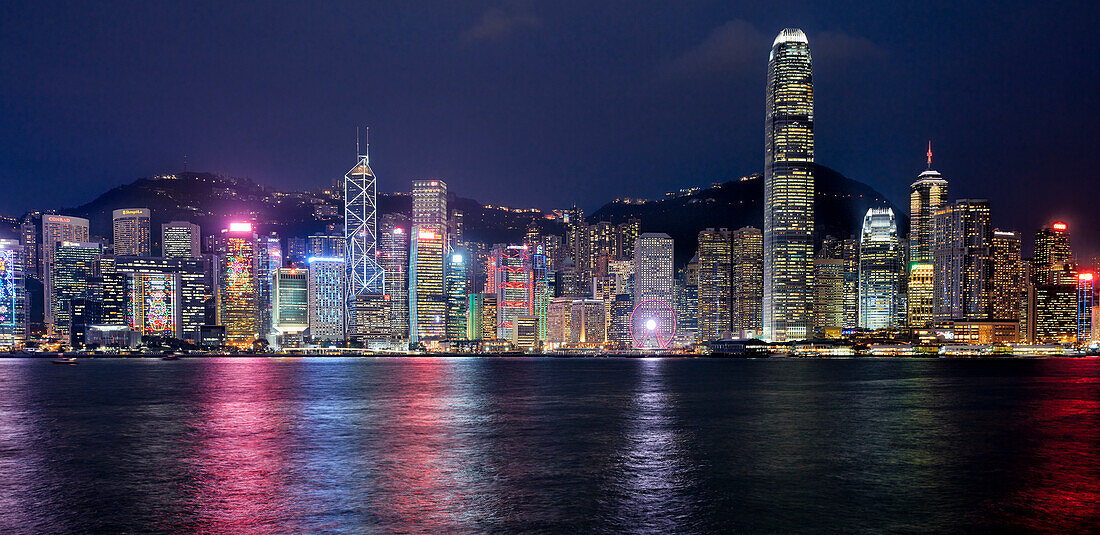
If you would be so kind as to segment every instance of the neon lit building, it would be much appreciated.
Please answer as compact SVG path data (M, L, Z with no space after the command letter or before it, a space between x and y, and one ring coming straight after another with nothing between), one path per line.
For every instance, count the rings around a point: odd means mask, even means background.
M274 232L270 235L259 237L257 244L257 289L258 327L260 336L266 336L275 332L273 325L273 280L279 268L283 267L283 256L280 240Z
M89 223L87 219L71 216L46 214L42 216L42 252L45 306L44 312L47 329L51 332L56 332L56 323L55 318L57 301L52 298L55 293L52 277L54 270L53 264L58 243L65 242L83 243L89 241Z
M467 268L466 255L462 252L452 252L449 256L445 278L446 288L446 338L453 340L465 339L467 330L467 320L465 312L465 302L467 298Z
M200 246L201 238L201 230L199 225L185 221L172 221L161 225L161 242L162 256L166 258L199 258L201 254Z
M308 296L309 330L309 337L315 341L322 342L341 341L345 340L346 286L346 264L343 258L335 257L313 257L308 260L309 272Z
M356 296L385 293L384 272L378 262L377 253L378 238L377 233L376 178L369 164L369 140L365 149L358 157L356 165L346 173L344 181L345 216L345 242L346 252L340 255L346 259L348 272L347 283L348 296L347 301L348 312L353 310Z
M444 285L443 262L445 246L445 236L440 232L427 228L414 227L414 237L411 241L410 266L410 314L410 339L414 342L429 338L439 339L445 337L446 298Z
M130 313L130 328L143 336L152 336L172 338L180 338L180 303L181 299L180 292L179 277L176 273L154 272L137 272L132 274L132 283Z
M257 262L257 236L253 233L252 223L231 223L229 229L223 231L225 242L225 254L221 259L219 277L219 290L217 296L217 324L224 325L226 345L242 349L250 349L259 336L258 313L258 294L256 270Z
M52 253L53 261L50 276L52 282L50 300L51 306L54 311L54 335L63 340L69 340L72 315L70 305L73 300L86 297L94 289L95 279L97 275L96 262L102 254L102 246L97 242L73 242L59 242Z
M763 337L768 340L781 341L804 339L808 336L812 321L813 284L814 178L813 174L814 148L813 82L810 50L806 36L801 29L788 28L781 31L773 42L769 59L766 100L763 256Z
M24 247L16 240L0 239L0 349L9 350L21 347L26 343L26 301L24 271L25 265L23 255Z
M409 315L409 255L410 251L409 234L406 218L398 214L386 214L381 217L379 240L379 262L385 273L386 293L391 296L390 309L390 331L396 339L408 339L410 322Z
M549 281L548 259L543 244L537 244L532 255L533 293L534 300L533 305L533 314L538 319L537 328L537 337L540 342L546 340L547 334L547 308L550 300L553 296Z
M898 327L898 322L902 318L901 311L900 286L903 267L896 221L892 208L870 208L865 216L862 229L859 262L859 326L871 330Z
M150 256L150 223L151 211L146 208L125 208L112 211L113 231L113 251L116 256Z
M304 268L288 267L283 267L278 269L275 275L273 287L273 328L282 336L294 336L299 335L309 327L309 270Z
M1077 288L1077 343L1088 343L1092 341L1093 327L1092 323L1093 317L1093 309L1095 305L1095 287L1094 274L1090 272L1079 274Z
M497 339L514 340L515 319L519 316L533 315L534 296L533 271L528 247L523 245L510 245L493 248L488 267L488 277L497 299Z

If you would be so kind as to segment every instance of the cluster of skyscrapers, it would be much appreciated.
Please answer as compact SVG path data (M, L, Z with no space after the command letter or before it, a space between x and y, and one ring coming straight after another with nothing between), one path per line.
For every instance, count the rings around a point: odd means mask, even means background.
M517 243L484 243L464 237L463 213L448 206L448 185L441 179L413 180L410 212L378 215L376 178L365 149L343 179L343 225L331 225L328 233L286 238L260 232L252 220L229 221L213 233L185 220L160 226L160 256L153 256L150 209L122 208L112 211L112 238L92 238L87 218L34 212L23 219L18 240L0 240L0 348L20 348L32 339L65 346L133 346L149 338L247 350L274 348L426 349L451 351L656 349L691 348L735 340L759 339L778 343L848 337L918 343L1088 343L1097 339L1094 274L1080 268L1071 252L1067 224L1053 221L1036 232L1033 258L1021 258L1021 233L992 228L988 200L947 198L948 181L928 163L911 186L909 235L900 234L898 216L888 207L868 209L857 236L815 236L813 83L809 40L801 30L785 29L775 38L769 58L766 97L763 227L700 229L692 260L676 270L673 239L664 233L642 232L640 220L587 222L579 208L554 212L552 224L534 219ZM319 210L318 218L336 218L334 210Z

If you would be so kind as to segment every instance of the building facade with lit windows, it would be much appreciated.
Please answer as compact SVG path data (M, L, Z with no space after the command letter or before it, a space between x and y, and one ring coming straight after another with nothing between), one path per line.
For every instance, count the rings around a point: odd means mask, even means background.
M258 291L256 271L257 265L257 237L250 222L230 223L229 229L223 230L225 245L225 254L221 257L218 281L217 304L217 323L225 327L225 344L240 349L250 349L259 337L258 310Z
M27 305L24 274L24 248L18 240L0 239L0 349L8 351L22 347L26 343L27 333L26 317Z
M764 202L763 257L763 337L769 340L782 341L805 339L812 325L814 202L814 99L810 48L805 33L799 29L788 28L781 31L773 43L769 57L766 100Z
M52 254L54 258L50 275L52 281L50 302L55 313L53 320L53 334L62 340L69 340L71 331L71 304L73 300L86 298L94 290L98 273L96 263L103 251L101 244L93 242L72 242L67 241L58 243Z
M491 282L491 287L496 296L497 312L497 338L512 341L515 337L515 322L517 317L534 315L534 277L530 251L526 245L501 245L492 250L489 261L487 282Z
M178 274L169 272L152 272L144 271L132 273L132 292L130 325L133 330L143 336L170 338L181 338L181 294Z
M569 311L570 315L570 344L588 347L601 347L606 341L606 309L603 301L598 299L582 299L572 301Z
M308 261L309 278L308 283L308 292L309 338L318 343L344 341L346 332L345 312L346 308L346 263L342 257L311 257Z
M909 267L909 273L907 289L907 325L911 328L924 328L930 326L933 320L934 284L934 271L933 264L912 262Z
M814 288L815 292L814 303L814 333L825 333L831 330L838 330L843 329L845 321L844 299L845 295L845 264L843 259L829 258L815 258Z
M169 258L199 258L201 254L201 230L199 225L185 221L172 221L161 225L161 244L162 256Z
M764 280L763 251L763 234L760 229L753 227L743 227L731 232L731 291L732 307L730 317L733 334L742 338L754 338L762 335L762 308ZM806 305L812 312L812 302Z
M990 296L991 319L1002 321L1020 321L1021 307L1026 290L1025 272L1021 255L1021 236L1019 232L1011 232L994 229L992 241L992 274Z
M1077 294L1076 337L1078 343L1086 344L1093 341L1093 310L1095 306L1096 291L1095 286L1095 275L1090 272L1078 274Z
M290 267L282 267L276 271L273 283L273 327L280 337L294 337L300 335L309 327L309 272L308 268Z
M666 304L670 307L674 306L675 300L674 290L675 274L673 263L674 244L672 239L668 234L660 233L643 233L636 239L634 258L635 268L634 301L636 306L644 301L655 300Z
M990 224L990 208L987 200L976 200L962 199L937 211L934 230L933 267L933 318L935 322L958 320L984 320L990 317L990 293L992 274L992 228Z
M870 208L865 216L861 236L859 262L859 327L871 330L897 328L902 317L900 289L903 272L902 255L895 216L891 208Z
M124 208L112 211L113 231L113 250L115 255L122 256L150 256L150 237L151 213L148 208Z
M42 239L42 268L45 300L44 319L48 331L54 331L57 323L55 319L56 309L56 302L52 297L55 292L52 276L54 271L53 267L55 256L55 252L60 242L84 243L89 242L89 231L90 225L88 219L71 216L52 214L43 214L41 219Z
M1035 236L1035 243L1032 264L1034 268L1033 274L1036 284L1042 285L1058 283L1056 270L1060 267L1072 263L1072 254L1070 244L1070 232L1066 223L1062 222L1055 222L1038 230Z
M733 304L731 293L731 278L732 274L730 232L726 229L709 228L699 232L697 253L698 265L698 302L697 306L698 336L700 341L711 341L727 337L731 329L731 315Z
M445 338L446 300L444 278L445 235L439 229L414 227L410 250L409 299L410 340L414 342L426 339L440 339Z
M386 293L391 296L390 315L391 332L396 339L408 339L410 322L409 315L409 258L410 250L408 221L406 217L400 214L385 214L380 218L379 235L379 262L385 274Z
M461 251L453 251L448 258L447 268L445 276L446 292L446 338L453 340L466 339L467 321L465 307L468 294L467 281L467 255Z

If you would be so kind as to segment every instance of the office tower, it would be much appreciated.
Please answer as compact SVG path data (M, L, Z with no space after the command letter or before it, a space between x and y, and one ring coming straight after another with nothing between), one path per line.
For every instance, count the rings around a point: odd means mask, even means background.
M781 31L773 43L769 60L766 97L764 212L763 248L764 255L763 294L763 337L768 340L783 341L806 338L811 322L813 293L812 289L814 210L814 178L813 173L814 151L813 87L810 51L807 38L801 30L788 28Z
M922 328L930 326L933 320L934 286L934 267L932 263L920 263L914 262L910 263L907 290L907 323L910 328Z
M24 273L25 263L24 256L24 246L15 240L0 239L0 349L7 351L22 347L25 343L27 334L26 315L27 304Z
M273 325L273 300L272 293L274 276L283 265L282 249L280 240L274 232L270 235L258 237L257 246L257 269L256 274L257 288L258 327L260 336L264 337L275 332Z
M571 341L570 322L571 324L571 307L574 300L572 297L556 297L549 302L547 312L547 343L548 347L555 348L559 347Z
M480 311L482 330L481 340L492 340L497 339L498 322L497 321L497 299L495 293L482 293L482 306Z
M52 298L54 291L51 276L53 272L54 253L60 242L75 242L80 243L89 241L89 223L87 219L70 216L46 214L42 216L42 272L44 280L44 296L45 300L44 317L47 328L52 330L56 323L54 319L56 302Z
M593 275L606 272L606 263L617 258L617 252L618 248L617 243L617 227L611 223L606 221L600 221L591 226L589 235L590 243L589 247L590 259L589 265L593 267ZM602 270L599 266L603 266Z
M1093 310L1095 302L1095 283L1093 273L1079 273L1077 288L1076 342L1081 343L1088 343L1092 341L1093 327Z
M443 265L445 245L445 236L430 225L424 228L414 227L411 241L409 298L410 340L414 342L427 338L439 339L445 337L445 295Z
M732 326L731 317L733 303L731 295L731 239L729 230L709 228L699 232L697 253L698 265L698 307L697 311L699 339L703 341L711 341L729 337Z
M446 338L454 340L465 339L467 320L464 306L468 294L467 283L467 266L465 254L461 251L453 251L449 256L445 277L446 291L446 323L445 332Z
M52 263L49 278L51 282L50 307L54 311L52 330L53 334L62 340L68 340L70 336L71 313L70 300L85 297L94 287L96 273L96 260L102 255L102 248L99 243L62 241L56 243L56 247L51 251Z
M815 332L821 332L827 329L842 329L845 325L845 260L837 258L814 258L814 282L813 325Z
M114 254L118 256L150 256L150 210L146 208L125 208L112 211L113 229L113 246Z
M540 342L546 340L546 312L549 301L553 296L551 291L547 256L543 244L534 244L534 252L531 256L532 270L533 315L538 319L537 330L537 337Z
M381 217L379 229L379 262L385 274L386 293L391 296L390 311L390 331L396 339L408 339L410 322L409 313L409 235L406 217L399 214L386 214Z
M899 239L896 222L892 209L888 208L870 208L865 216L862 229L859 258L859 327L873 330L898 327L901 300L899 292L903 270Z
M575 209L573 214L566 226L566 236L568 255L572 259L574 269L580 274L579 278L586 281L589 279L591 270L591 227L584 220L580 211Z
M514 340L515 317L533 315L534 305L534 289L533 268L529 249L523 245L498 245L493 249L488 268L488 276L496 296L497 310L497 337L506 340Z
M602 345L606 340L606 322L604 301L597 299L579 299L572 302L570 308L570 342L574 344L582 344L594 347Z
M930 142L927 155L928 166L911 185L910 206L910 237L909 258L910 262L926 264L932 264L934 243L933 232L936 212L945 206L947 199L947 182L939 172L931 169L931 144Z
M356 320L352 329L348 334L348 338L365 344L369 346L372 341L389 340L393 338L390 327L391 307L392 300L388 294L373 294L363 294L356 296L353 303L354 313Z
M360 153L357 139L357 164L344 176L344 228L345 252L339 255L345 258L348 271L347 282L347 299L346 303L348 320L352 322L360 321L349 313L354 309L357 296L371 294L385 294L385 279L384 272L378 261L377 254L378 236L377 231L376 178L369 164L369 128L368 139L364 150Z
M631 218L626 221L617 225L617 230L618 234L616 240L617 249L616 254L616 258L620 260L631 260L633 257L635 242L640 232L640 220L635 218Z
M309 326L309 269L294 267L283 267L276 270L273 287L273 327L284 343L288 338L293 339L302 334Z
M608 317L607 326L607 340L613 348L620 349L630 348L632 343L630 325L631 314L633 309L633 300L630 294L617 294L609 302L605 302L605 310ZM683 332L688 333L683 340L686 345L694 341L696 330L695 326L683 327L687 322L683 322L678 319L678 333Z
M288 265L305 266L309 256L309 242L306 238L294 237L287 237L287 253L286 257Z
M181 306L180 282L178 273L165 272L139 271L131 275L132 300L129 323L132 329L143 336L174 338L180 338Z
M662 233L646 233L640 235L636 241L634 257L635 269L634 301L636 306L646 301L654 300L659 301L671 307L674 302L673 288L674 284L673 253L673 240L669 235Z
M186 221L173 221L161 225L162 235L161 241L162 247L162 256L166 258L199 258L201 254L200 248L201 238L200 226Z
M990 208L987 200L972 200L962 199L937 211L934 225L933 268L933 287L934 291L933 320L937 322L956 320L980 320L989 319L990 287L992 264L992 229L990 225Z
M762 335L762 305L764 288L763 237L761 230L753 227L743 227L731 233L731 296L732 300L731 317L731 328L734 335L743 338L753 338ZM807 310L812 312L812 301L806 303ZM812 292L808 298L812 299Z
M448 225L447 212L447 184L441 180L414 180L412 184L413 212L412 226L427 228L441 234L445 233Z
M1019 232L1008 232L995 229L993 233L991 255L992 253L992 275L990 295L991 319L1002 321L1019 321L1021 312L1020 307L1026 289L1023 264L1021 257L1021 236Z
M346 242L344 237L330 234L315 234L307 237L309 250L308 257L334 258L344 258L346 251Z
M457 246L465 248L467 244L463 241L464 233L464 215L462 211L456 210L451 210L448 222L448 240L451 246Z
M515 347L523 350L532 351L539 348L540 344L538 337L538 318L533 315L523 315L515 317L515 325L513 331L513 338L510 340Z
M677 319L677 337L680 344L685 346L693 344L700 338L699 321L699 261L697 253L680 271L677 283L677 301L676 305ZM632 295L626 295L629 307L623 320L625 342L630 342L630 333L629 316L632 309ZM613 317L612 322L619 321L618 298L609 307L609 314ZM615 330L609 326L608 341L620 341Z
M484 294L478 293L471 293L467 295L466 335L466 339L471 340L481 340L483 335L482 315L481 311L484 305Z
M1078 310L1077 293L1078 288L1077 284L1045 284L1034 286L1034 293L1035 321L1033 342L1042 343L1074 343L1077 338L1077 314Z
M308 292L309 337L316 342L330 342L343 341L345 337L346 262L340 257L313 257L308 260L309 281Z
M551 272L556 272L560 270L564 261L565 247L564 248L562 237L558 235L544 235L540 237L544 253L546 255L548 270Z
M1035 282L1040 285L1055 284L1058 270L1064 266L1072 263L1072 255L1070 245L1070 235L1067 224L1063 222L1056 222L1038 230L1035 237L1035 244L1033 260Z
M41 273L39 263L39 236L38 225L33 214L28 214L22 222L19 229L20 233L20 243L23 247L23 252L24 266L23 273L25 277L32 278L41 278ZM40 215L37 219L41 220Z
M222 232L225 243L225 254L221 259L218 279L217 308L217 323L224 326L226 344L239 349L251 349L259 334L257 301L258 295L256 270L257 264L257 237L253 231L252 224L247 222L230 223L230 227Z

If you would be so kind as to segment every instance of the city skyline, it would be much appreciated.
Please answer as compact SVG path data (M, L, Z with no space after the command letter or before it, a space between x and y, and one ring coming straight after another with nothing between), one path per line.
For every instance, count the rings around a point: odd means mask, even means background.
M22 186L0 203L0 211L14 215L53 201L60 210L130 178L180 170L186 166L245 177L288 190L318 187L343 174L356 123L370 122L377 131L383 193L415 178L441 177L467 196L498 204L593 207L618 195L643 197L759 171L760 61L770 36L785 25L802 26L815 42L821 80L818 161L878 189L901 207L924 144L931 138L937 148L937 167L952 179L959 198L991 196L997 228L1033 228L1054 217L1080 228L1097 226L1085 201L1072 193L1089 184L1085 119L1097 106L1083 91L1097 74L1075 68L1087 53L1074 47L1051 54L1057 36L1071 35L1091 17L1071 17L1034 7L1005 7L1028 13L1027 22L989 18L983 9L934 3L916 12L876 5L866 14L847 21L832 9L795 3L761 8L704 4L676 12L640 5L638 28L615 28L604 37L608 51L597 53L583 69L573 60L580 52L551 36L579 13L589 15L591 29L608 30L612 12L561 3L557 8L489 3L462 9L384 7L374 12L366 42L339 41L350 26L322 10L244 17L240 33L225 37L226 58L179 32L200 23L228 24L220 15L208 19L186 9L128 13L111 34L80 30L103 16L77 4L64 14L45 6L14 8L10 20L50 20L65 38L21 52L19 63L2 65L13 84L1 96L19 113L0 120L11 154L0 167L0 184ZM289 78L307 72L317 87L267 83L255 99L246 96L266 75L253 68L233 69L242 58L270 59L271 39L252 39L262 26L293 45L330 28L334 57L311 53L312 68L295 55L280 55ZM329 82L347 65L360 66L355 77L392 79L357 97ZM183 77L117 63L117 43L142 42L137 65L156 57ZM404 37L383 26L387 20L422 13L425 23ZM412 36L431 31L450 67L442 65ZM55 146L81 162L77 173L48 163ZM518 72L517 55L535 46L551 50ZM81 57L105 61L119 76L87 72ZM4 26L13 39L32 44L41 39L21 27ZM44 81L82 76L82 89L63 90ZM492 33L483 22L499 11L512 24ZM164 49L181 42L208 68ZM283 121L286 108L307 111L309 121ZM1039 179L1053 184L1024 198L1019 192ZM416 75L392 72L396 63L420 68ZM127 24L128 17L151 17L157 24ZM1085 236L1080 249L1093 253L1097 239ZM663 165L651 166L642 155L659 154ZM642 33L655 36L651 46L637 46ZM197 79L211 83L209 89L193 91ZM584 44L601 32L580 32ZM252 123L248 136L235 124ZM622 65L607 68L611 53ZM568 187L550 187L551 176ZM519 179L525 188L504 187ZM212 101L197 94L223 94ZM579 46L587 56L597 47ZM351 9L349 21L363 15Z

